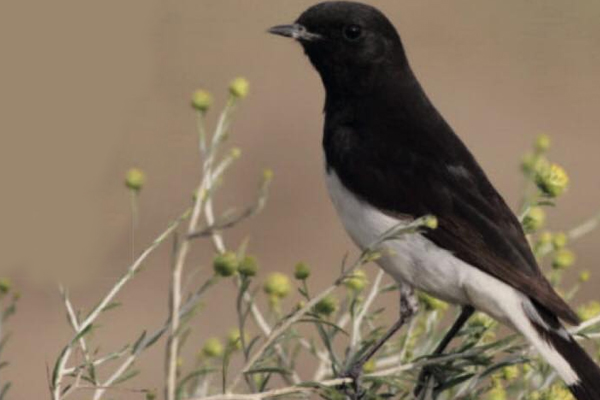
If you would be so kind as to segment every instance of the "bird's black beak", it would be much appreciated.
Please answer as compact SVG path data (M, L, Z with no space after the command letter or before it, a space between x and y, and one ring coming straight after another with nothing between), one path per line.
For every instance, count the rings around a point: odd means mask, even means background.
M318 34L309 32L303 25L295 23L290 25L281 25L275 26L269 29L268 32L273 34L292 38L299 41L313 41L318 40L322 38L322 36Z

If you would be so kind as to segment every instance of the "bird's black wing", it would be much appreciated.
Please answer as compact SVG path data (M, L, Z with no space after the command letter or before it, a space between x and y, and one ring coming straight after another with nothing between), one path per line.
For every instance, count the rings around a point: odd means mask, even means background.
M454 133L447 132L432 140L422 137L413 143L399 142L398 135L376 139L362 140L355 129L345 133L341 128L325 140L336 140L335 146L326 142L325 147L329 165L334 168L344 184L365 201L387 213L418 216L433 214L439 219L438 229L425 231L425 236L437 245L449 251L463 261L497 278L527 295L536 302L567 322L577 324L580 319L555 291L540 271L518 220L487 178L469 151Z

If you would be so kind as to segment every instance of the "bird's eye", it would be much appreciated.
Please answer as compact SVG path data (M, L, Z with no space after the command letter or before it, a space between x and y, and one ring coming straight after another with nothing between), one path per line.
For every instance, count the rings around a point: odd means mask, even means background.
M355 41L361 37L363 32L361 27L357 25L349 25L345 27L344 26L343 33L344 37L348 40L351 41Z

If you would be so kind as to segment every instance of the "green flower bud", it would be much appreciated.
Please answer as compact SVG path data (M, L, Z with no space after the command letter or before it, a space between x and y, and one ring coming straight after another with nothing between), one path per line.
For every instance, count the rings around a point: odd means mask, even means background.
M156 391L150 390L151 391L147 391L145 395L146 400L154 400L158 397L157 396L155 392Z
M237 159L241 157L242 152L240 148L235 147L230 150L230 155L233 159Z
M307 264L303 262L300 262L296 264L294 273L294 277L298 280L306 280L310 275L310 269Z
M506 400L506 392L504 388L500 385L496 385L487 393L486 400Z
M325 316L329 316L336 311L338 307L337 300L332 296L326 296L315 304L314 311L318 314Z
M568 242L568 238L566 234L561 232L560 232L553 234L552 241L553 247L556 249L560 249L564 248L567 244Z
M371 359L364 363L362 368L363 372L363 373L368 374L374 372L376 368L376 364L374 360L372 359Z
M520 374L519 367L515 365L505 367L501 370L502 374L502 378L507 381L511 381L514 380L519 377Z
M223 345L219 339L214 337L207 340L204 345L202 349L202 354L208 358L217 358L222 356L224 351Z
M12 284L11 286L11 281L7 278L0 278L0 295L2 295L7 293L10 291Z
M234 275L237 271L239 266L239 262L235 253L231 252L226 252L216 256L213 261L213 267L216 274L223 277L228 277Z
M269 169L265 169L264 171L263 169L263 180L266 184L267 183L273 180L274 174L273 170Z
M209 109L213 102L212 94L207 91L203 90L198 90L193 93L192 98L192 107L201 112L205 112Z
M492 318L487 315L483 313L478 312L468 321L469 325L473 327L482 327L488 329L494 326L496 322Z
M258 263L256 258L252 256L245 256L243 260L240 263L238 269L239 273L243 276L251 277L256 275L258 270Z
M235 350L240 350L242 347L241 337L239 329L233 329L228 333L227 338L227 345L230 349ZM246 332L244 335L244 342L248 344L249 338Z
M547 167L549 163L546 158L538 154L531 153L527 153L522 159L521 164L521 169L526 175L530 175L535 173Z
M582 283L588 282L590 278L590 272L586 270L584 271L582 271L579 275L579 281Z
M126 175L125 184L129 189L137 192L141 190L145 182L145 176L144 172L140 169L136 168L132 168L127 171Z
M539 189L546 195L550 197L556 197L562 194L567 188L569 182L569 178L565 170L560 166L556 164L552 164L536 172L535 181Z
M230 84L229 89L230 93L233 97L240 98L244 98L248 95L249 91L249 83L246 79L242 77L238 77L233 80Z
M592 301L587 304L582 306L581 306L577 309L577 313L580 318L584 321L588 320L595 317L600 314L600 303L596 301Z
M551 142L550 138L548 135L544 134L540 134L536 139L535 144L535 150L540 153L545 152L550 148Z
M428 228L431 229L437 229L438 225L438 221L437 217L432 215L427 215L429 216L426 216L423 222L423 225Z
M552 267L555 269L564 269L569 267L574 264L575 260L575 256L573 252L567 249L559 249L555 254L552 263Z
M285 275L278 272L274 272L269 275L266 280L263 289L268 295L278 299L286 297L290 293L291 289L289 278Z
M423 306L426 311L437 311L435 310L443 311L448 308L448 304L445 302L437 299L423 292L419 291L417 296L419 303Z
M347 278L345 279L344 284L347 288L355 292L359 292L363 290L368 283L367 275L363 270L357 269Z
M542 392L538 400L573 400L575 399L569 390L562 383L558 383L553 385L549 388ZM536 400L538 399L533 399Z
M544 225L546 218L546 214L544 210L540 207L531 207L524 218L522 224L525 231L529 233L534 232L540 229Z

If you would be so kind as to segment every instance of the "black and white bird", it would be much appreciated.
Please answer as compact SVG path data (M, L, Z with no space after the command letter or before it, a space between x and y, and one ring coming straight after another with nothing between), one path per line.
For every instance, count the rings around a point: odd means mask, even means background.
M476 308L521 333L556 371L578 400L600 400L600 369L570 335L561 323L578 324L579 318L552 287L540 270L518 220L488 179L474 157L429 100L410 67L398 33L389 20L376 8L355 2L334 1L317 4L305 11L294 24L274 26L271 33L293 38L301 44L307 56L320 75L326 91L323 143L326 181L331 199L348 233L359 247L366 248L388 229L427 214L436 215L439 227L387 243L389 250L377 263L408 292L414 288L463 307L462 314L438 349L440 353ZM406 298L400 321L393 327L397 330L410 315L411 308Z

